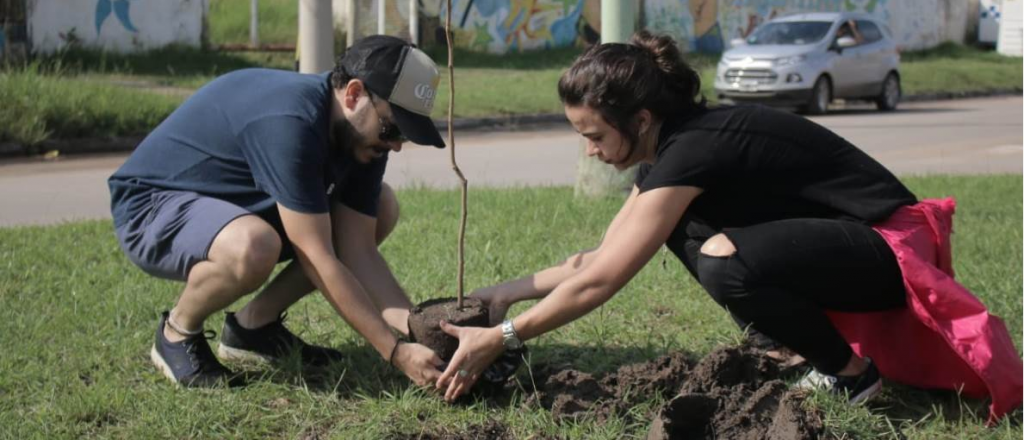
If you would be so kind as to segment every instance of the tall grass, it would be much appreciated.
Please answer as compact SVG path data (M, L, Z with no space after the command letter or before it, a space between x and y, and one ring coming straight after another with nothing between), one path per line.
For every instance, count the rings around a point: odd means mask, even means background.
M174 98L127 90L112 85L92 83L74 78L58 75L41 75L36 67L0 71L0 132L0 142L11 141L28 144L34 144L51 137L64 138L142 134L148 132L174 110L180 101Z
M1021 57L1009 57L993 52L950 43L946 43L935 48L917 52L909 52L902 55L901 75L904 94L910 95L930 93L960 93L993 90L1015 90L1019 92L1024 81L1024 71Z

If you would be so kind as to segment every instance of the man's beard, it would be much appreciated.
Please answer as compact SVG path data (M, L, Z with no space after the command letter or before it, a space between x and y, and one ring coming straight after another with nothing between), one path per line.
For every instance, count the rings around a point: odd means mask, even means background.
M368 145L367 138L358 132L352 122L347 119L341 119L334 122L332 129L330 142L333 150L344 154L350 157L355 157L356 146Z

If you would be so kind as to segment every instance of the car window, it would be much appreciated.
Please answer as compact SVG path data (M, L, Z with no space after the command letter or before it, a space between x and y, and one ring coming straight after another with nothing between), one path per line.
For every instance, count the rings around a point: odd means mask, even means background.
M878 41L882 39L882 35L880 30L873 22L864 20L857 20L856 23L858 29L862 35L865 43L870 43Z
M769 22L757 28L747 39L747 43L751 45L791 45L810 44L819 41L825 37L831 25L829 22L809 22Z

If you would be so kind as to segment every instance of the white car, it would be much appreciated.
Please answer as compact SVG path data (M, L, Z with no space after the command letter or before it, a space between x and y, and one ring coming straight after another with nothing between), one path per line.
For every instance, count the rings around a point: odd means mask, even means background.
M887 28L869 15L854 13L811 13L782 17L767 22L758 27L744 40L733 40L733 48L724 53L717 67L715 91L720 100L727 102L757 102L775 105L795 105L807 113L820 114L827 112L829 103L836 98L873 101L883 111L896 109L901 96L899 66L900 56Z

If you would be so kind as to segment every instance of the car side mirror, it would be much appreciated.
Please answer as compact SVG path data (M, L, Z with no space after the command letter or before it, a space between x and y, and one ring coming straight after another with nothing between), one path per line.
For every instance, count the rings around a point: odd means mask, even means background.
M731 47L735 47L742 46L747 44L745 39L741 38L735 38L730 41Z
M857 43L855 39L848 36L844 36L837 39L836 43L836 47L843 49L855 46Z

